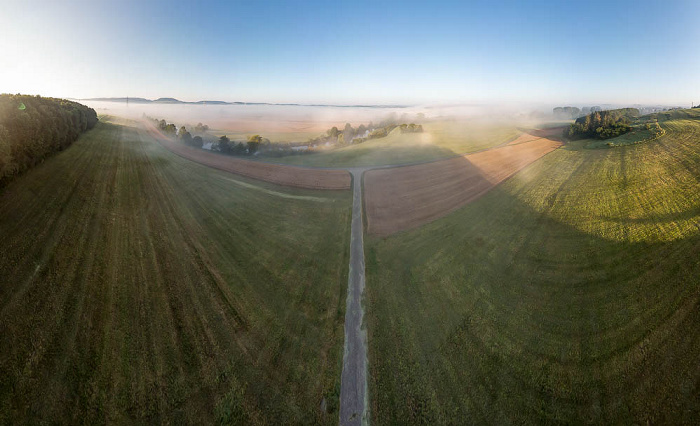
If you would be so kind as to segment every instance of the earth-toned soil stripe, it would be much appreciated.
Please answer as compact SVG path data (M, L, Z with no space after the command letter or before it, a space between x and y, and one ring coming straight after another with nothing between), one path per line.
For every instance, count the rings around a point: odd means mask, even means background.
M294 167L265 163L250 161L217 154L194 148L176 142L165 136L150 123L144 122L150 134L159 140L164 147L182 157L217 169L277 184L302 188L338 190L349 189L351 181L349 173L343 170L329 170Z
M365 176L368 233L383 236L422 225L445 215L482 195L529 164L560 146L560 142L544 138L540 138L533 141L514 143L499 148L446 160L412 166L368 171Z

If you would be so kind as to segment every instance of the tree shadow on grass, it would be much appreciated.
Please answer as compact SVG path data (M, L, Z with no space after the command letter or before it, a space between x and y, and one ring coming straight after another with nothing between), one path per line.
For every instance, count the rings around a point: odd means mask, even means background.
M649 422L688 423L700 413L700 371L696 367L700 350L699 265L694 254L700 252L700 234L667 243L626 243L601 238L551 218L548 211L536 211L501 188L495 188L479 201L420 228L383 239L369 239L368 250L374 260L368 269L371 390L375 420L400 423L426 420L441 423L468 421L474 423L554 422L635 423Z

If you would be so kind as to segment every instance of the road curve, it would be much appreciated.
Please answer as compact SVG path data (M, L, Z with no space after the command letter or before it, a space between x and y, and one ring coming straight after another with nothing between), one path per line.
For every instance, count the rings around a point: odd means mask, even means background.
M363 242L362 193L362 176L365 169L351 169L353 180L353 197L348 288L345 321L345 341L343 359L343 367L341 377L340 406L340 425L369 425L368 406L367 373L367 333L363 323L364 312L362 304L363 293L365 285L365 267Z

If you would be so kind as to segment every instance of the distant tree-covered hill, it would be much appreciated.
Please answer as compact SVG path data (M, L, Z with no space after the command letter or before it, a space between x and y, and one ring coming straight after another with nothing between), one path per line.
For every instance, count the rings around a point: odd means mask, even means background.
M575 123L571 124L567 134L569 138L575 139L588 138L607 139L619 136L632 130L631 120L639 116L639 110L635 108L623 108L613 110L601 111L597 111L577 119Z
M0 185L5 183L12 177L33 166L48 156L69 146L83 132L94 127L98 120L96 113L93 109L72 101L35 96L0 94Z

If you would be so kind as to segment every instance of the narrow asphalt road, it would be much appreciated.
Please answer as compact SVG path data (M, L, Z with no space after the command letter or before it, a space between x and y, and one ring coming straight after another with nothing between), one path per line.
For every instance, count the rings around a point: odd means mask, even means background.
M349 275L345 322L345 342L341 380L340 403L340 425L369 425L368 406L367 373L367 335L366 328L363 322L364 310L362 305L363 293L365 285L365 268L363 238L362 197L362 175L366 169L350 169L353 179L353 198L351 232Z
M363 211L362 178L364 172L370 170L409 166L441 161L460 156L485 151L506 145L513 141L506 141L498 146L442 158L403 164L391 164L387 165L349 168L337 167L309 167L313 168L331 170L347 170L353 177L353 198L351 232L348 287L345 322L344 328L345 340L341 378L340 405L340 425L369 425L367 370L368 363L367 356L367 332L364 322L364 308L362 304L365 285L365 269L363 231ZM280 164L291 167L308 167L303 166Z

